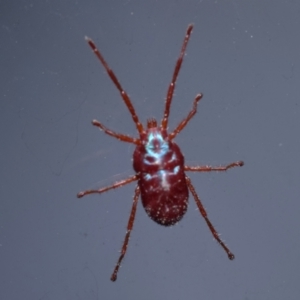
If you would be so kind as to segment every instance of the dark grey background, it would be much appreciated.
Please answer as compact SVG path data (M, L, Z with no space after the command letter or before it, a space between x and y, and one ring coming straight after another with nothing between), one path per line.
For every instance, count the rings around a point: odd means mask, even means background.
M299 151L300 1L9 1L2 1L0 10L1 20L1 99L0 106L1 158L0 257L0 299L246 299L299 299L300 257ZM91 126L90 121L95 118L117 131L136 136L135 127L115 88L84 40L85 35L92 37L130 95L143 123L149 117L161 118L166 92L188 23L195 24L179 79L171 112L170 127L174 127L189 111L196 93L204 92L197 115L176 140L181 147L189 164L220 164L242 159L246 166L223 173L191 174L194 185L208 212L211 220L236 256L235 261L229 261L223 250L213 239L192 198L188 213L178 225L171 228L163 228L149 219L140 204L126 257L115 284L109 280L123 242L135 184L105 194L76 199L76 192L87 188L104 186L132 174L131 157L134 147L111 138Z

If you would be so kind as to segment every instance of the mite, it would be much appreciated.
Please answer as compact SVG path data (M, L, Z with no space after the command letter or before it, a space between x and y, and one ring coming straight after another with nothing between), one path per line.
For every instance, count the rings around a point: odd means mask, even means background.
M102 55L94 43L90 38L86 37L87 42L105 69L107 73L118 90L136 126L139 137L137 138L126 135L110 130L97 120L93 120L92 124L109 135L121 141L135 144L136 146L133 156L133 167L135 174L128 178L114 183L113 185L96 190L88 190L78 193L77 197L81 198L86 195L91 194L101 194L110 190L121 187L132 182L138 181L134 193L132 206L125 237L119 258L110 279L115 282L122 261L126 253L130 236L133 226L139 197L141 196L141 200L144 208L149 217L158 224L165 226L172 226L181 220L187 210L190 191L201 214L205 220L213 236L225 251L230 260L234 260L234 255L219 237L219 235L210 221L190 179L186 174L187 171L196 172L225 171L231 168L244 165L244 161L237 161L224 166L187 166L184 162L184 157L178 145L174 142L174 138L183 130L196 113L198 104L204 95L198 93L193 102L192 109L188 114L177 126L173 131L168 132L168 122L171 104L178 74L180 70L187 45L194 25L189 25L187 29L179 57L176 63L171 82L168 88L165 104L164 115L159 125L154 118L148 118L146 128L141 124L130 99L117 78L104 59Z

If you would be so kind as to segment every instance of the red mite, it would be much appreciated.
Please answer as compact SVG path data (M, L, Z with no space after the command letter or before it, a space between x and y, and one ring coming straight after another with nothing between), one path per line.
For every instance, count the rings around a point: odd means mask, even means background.
M116 280L119 268L126 252L131 231L133 227L139 195L146 212L151 219L157 223L164 226L170 226L175 224L182 219L187 210L189 190L193 196L200 212L214 237L226 252L230 260L234 259L234 255L226 246L211 223L190 179L185 173L187 171L198 172L225 171L231 168L244 165L243 161L234 162L225 166L211 167L213 166L186 166L184 163L184 157L178 145L173 141L177 134L181 132L196 113L198 103L203 95L199 94L195 97L192 108L188 115L178 125L171 133L167 133L168 127L168 121L172 99L178 75L193 26L189 25L184 39L179 58L176 63L171 82L168 89L165 106L164 114L160 125L158 125L156 120L152 118L147 120L147 126L146 130L140 122L129 97L122 87L114 73L109 67L102 55L90 38L86 37L87 42L100 61L119 92L132 117L139 134L139 138L134 138L123 134L117 133L107 128L97 120L93 120L92 124L102 130L107 134L122 141L135 144L136 146L133 156L133 166L135 175L98 190L88 190L78 193L78 198L95 193L100 194L112 189L118 188L132 182L137 181L130 215L125 238L119 258L111 277L112 282Z

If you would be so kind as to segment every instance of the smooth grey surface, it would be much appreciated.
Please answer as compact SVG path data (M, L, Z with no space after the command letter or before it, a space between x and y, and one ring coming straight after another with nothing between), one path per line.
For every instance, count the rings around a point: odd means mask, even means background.
M300 253L299 155L300 1L44 1L1 1L1 69L0 132L1 136L0 269L0 299L10 300L19 299L237 299L299 299ZM143 123L150 117L161 119L166 92L188 23L195 24L178 82L170 119L170 128L174 127L190 110L194 97L199 91L204 93L197 114L186 129L176 138L189 164L220 164L242 159L246 166L223 173L191 174L194 185L208 212L211 220L236 256L235 261L229 261L223 250L213 239L192 198L187 215L176 227L162 228L147 217L140 203L128 250L117 281L113 284L109 279L123 242L135 184L105 194L76 199L76 192L87 188L103 186L131 174L131 157L134 147L108 137L91 126L90 120L97 118L113 130L136 136L135 127L115 88L84 40L86 34L94 40L128 92Z

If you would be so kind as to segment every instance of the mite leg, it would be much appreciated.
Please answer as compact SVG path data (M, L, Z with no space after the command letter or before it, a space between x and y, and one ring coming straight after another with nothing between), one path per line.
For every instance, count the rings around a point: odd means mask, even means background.
M116 281L117 277L117 274L122 261L126 253L130 236L131 231L134 223L137 206L138 201L140 193L140 189L138 185L137 185L134 196L133 201L132 209L131 210L130 217L128 222L127 229L125 237L121 251L121 254L116 265L112 275L111 278L112 281Z
M195 200L197 206L201 214L205 220L212 234L217 241L225 251L227 254L229 259L232 260L234 259L234 254L228 249L224 243L219 237L219 235L214 227L210 221L204 208L191 182L190 178L186 176L186 181L189 188Z
M133 138L129 136L118 133L115 132L105 127L103 124L96 120L93 120L92 123L95 126L100 128L100 130L103 130L106 134L118 139L119 140L125 142L134 143L132 144L140 145L141 143L141 141L139 139Z
M100 194L108 191L112 189L118 188L130 183L137 180L138 178L137 174L132 176L124 180L119 181L114 183L113 185L96 190L88 190L80 192L77 195L78 198L81 198L86 195L91 194L97 193Z
M161 126L163 129L167 129L168 125L168 121L170 110L170 108L176 83L176 82L182 63L185 52L193 27L193 25L189 25L187 30L181 50L180 55L176 63L171 82L168 89L165 107L164 115L162 121Z
M206 172L215 171L226 171L231 168L239 166L243 166L244 164L244 162L242 161L236 161L238 162L234 162L225 166L211 167L213 166L185 166L184 169L186 171Z
M125 91L122 87L119 81L113 71L108 65L104 58L98 49L93 41L89 37L85 37L86 40L93 51L104 67L107 73L120 93L121 96L130 113L138 131L140 135L140 136L144 133L143 127L139 120L131 101L129 97Z
M193 103L193 107L186 118L182 120L175 130L170 134L169 133L168 139L170 140L174 139L177 134L182 131L182 130L188 123L191 119L196 113L197 109L197 105L200 100L203 96L202 94L197 94L195 98Z

